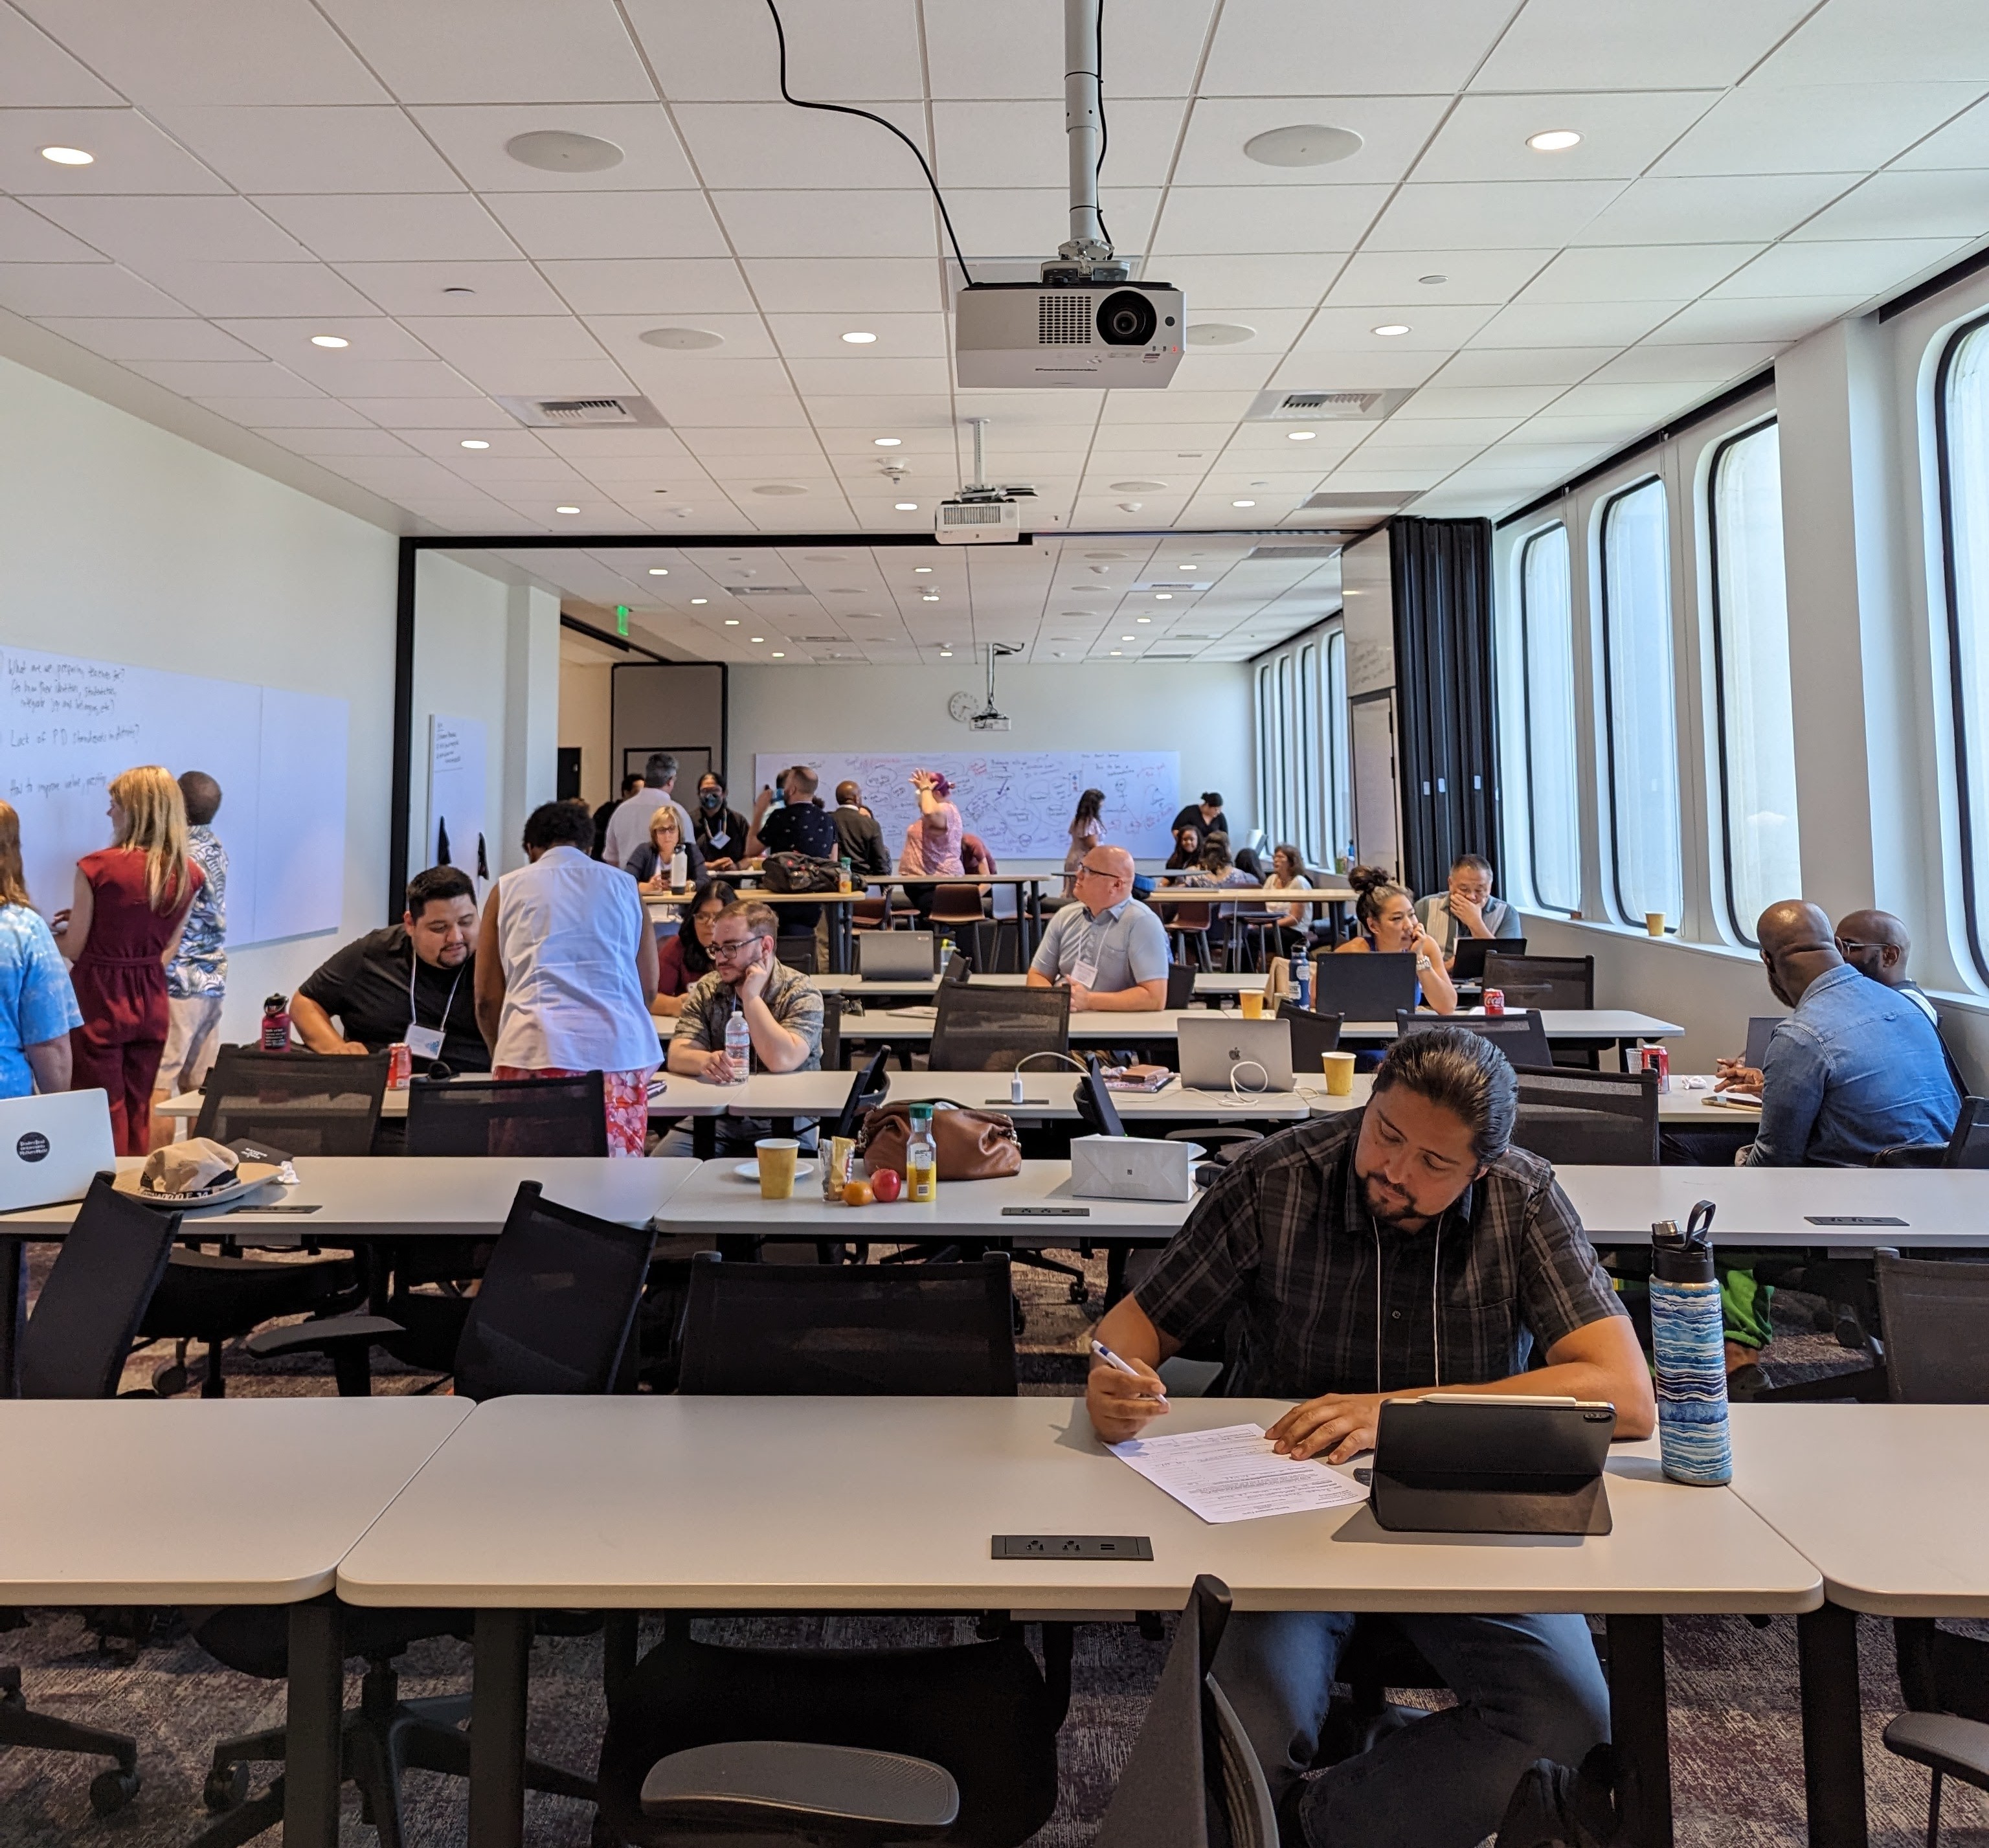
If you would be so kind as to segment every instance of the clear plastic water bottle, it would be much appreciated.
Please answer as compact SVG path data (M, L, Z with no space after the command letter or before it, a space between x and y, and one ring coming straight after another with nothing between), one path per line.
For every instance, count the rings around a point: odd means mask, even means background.
M1654 1225L1650 1297L1662 1470L1668 1478L1684 1483L1713 1487L1731 1481L1732 1467L1720 1297L1709 1233L1713 1203L1702 1200L1694 1209L1682 1233L1673 1220Z
M736 1008L727 1022L725 1037L725 1049L731 1062L733 1071L732 1083L744 1084L750 1073L751 1059L751 1042L750 1028L742 1010Z
M1312 1006L1312 968L1310 958L1303 948L1293 952L1289 962L1294 1002L1299 1007L1310 1011Z

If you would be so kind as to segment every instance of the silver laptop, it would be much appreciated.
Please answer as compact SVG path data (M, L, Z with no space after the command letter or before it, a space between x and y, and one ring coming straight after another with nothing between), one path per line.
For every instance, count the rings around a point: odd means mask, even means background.
M879 931L862 933L856 939L858 971L860 980L930 980L935 973L934 933Z
M115 1169L116 1161L107 1092L99 1089L0 1100L0 1212L83 1199L97 1173Z
M1213 1012L1182 1014L1177 1026L1181 1082L1185 1087L1227 1092L1233 1088L1242 1094L1262 1091L1291 1092L1295 1087L1290 1022L1282 1019L1246 1020L1239 1015Z

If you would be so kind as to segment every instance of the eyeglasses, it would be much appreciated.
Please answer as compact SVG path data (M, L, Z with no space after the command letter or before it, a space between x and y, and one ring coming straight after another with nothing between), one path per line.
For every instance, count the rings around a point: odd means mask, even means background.
M1106 880L1114 880L1122 877L1113 871L1094 866L1085 863L1081 863L1076 870L1076 876L1087 876Z
M758 939L750 935L745 938L729 941L713 940L710 947L713 959L732 958L749 950Z
M1875 944L1838 937L1833 940L1836 948L1842 955L1872 949L1882 949L1887 946Z

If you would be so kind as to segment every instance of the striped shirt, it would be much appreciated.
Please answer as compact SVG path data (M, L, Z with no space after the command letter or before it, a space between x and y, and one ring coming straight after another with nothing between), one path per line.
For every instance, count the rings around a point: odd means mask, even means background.
M1267 1138L1225 1168L1136 1291L1139 1305L1161 1332L1179 1342L1209 1327L1226 1327L1229 1368L1224 1390L1236 1396L1301 1397L1488 1382L1526 1370L1533 1347L1547 1351L1571 1331L1622 1311L1577 1216L1545 1161L1510 1148L1432 1225L1414 1233L1377 1225L1367 1209L1353 1162L1363 1110L1310 1122Z

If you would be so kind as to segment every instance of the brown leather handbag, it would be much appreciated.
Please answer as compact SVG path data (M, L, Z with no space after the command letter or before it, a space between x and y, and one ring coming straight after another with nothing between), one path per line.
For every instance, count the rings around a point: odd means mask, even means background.
M1022 1165L1019 1138L1011 1119L1003 1114L960 1107L936 1107L932 1120L938 1178L942 1182L997 1178L1018 1173ZM910 1106L894 1103L869 1110L863 1121L859 1148L871 1174L888 1167L903 1174L910 1132Z

